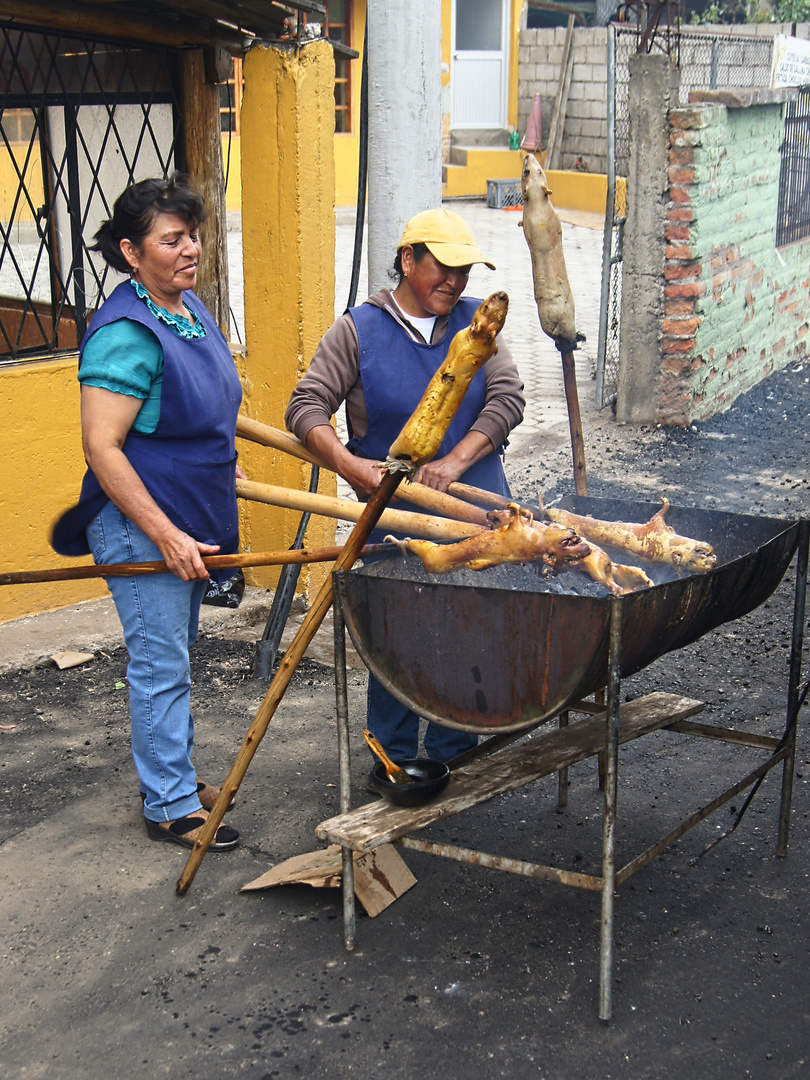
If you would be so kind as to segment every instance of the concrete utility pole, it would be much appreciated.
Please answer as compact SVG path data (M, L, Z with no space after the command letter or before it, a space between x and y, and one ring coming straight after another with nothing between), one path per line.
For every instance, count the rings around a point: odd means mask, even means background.
M399 0L368 0L368 76L369 90L368 127L368 294L393 284L389 274L404 225L415 214L441 205L441 4L434 0L411 0L406 5Z

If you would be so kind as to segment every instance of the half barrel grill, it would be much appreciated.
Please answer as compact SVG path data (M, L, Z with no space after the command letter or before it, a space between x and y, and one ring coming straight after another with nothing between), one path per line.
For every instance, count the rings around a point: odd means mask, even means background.
M398 699L419 714L442 725L485 734L518 731L556 715L569 704L606 685L611 598L605 588L591 581L580 570L566 569L546 583L533 566L506 565L482 571L457 571L441 576L425 574L417 558L397 555L338 576L337 587L346 623L357 651L373 675ZM667 652L690 643L725 622L739 618L761 604L779 584L797 547L799 524L768 518L671 507L666 520L678 533L713 544L718 566L704 574L679 573L668 566L643 564L655 586L622 597L621 676L634 674ZM660 508L654 505L571 496L560 504L565 510L607 520L645 522ZM641 564L621 552L609 552L618 562Z
M333 575L336 597L334 620L341 814L318 825L316 836L343 848L344 946L354 949L355 925L352 852L367 852L384 843L601 893L599 1018L612 1017L613 917L614 893L627 879L708 816L750 788L731 830L738 824L763 778L777 765L783 766L777 854L787 854L798 712L807 690L799 693L810 536L810 521L794 522L672 506L666 521L679 534L712 544L718 559L713 571L687 574L666 566L643 564L654 586L618 598L577 570L568 567L546 580L534 565L506 565L483 570L428 576L415 556L394 556ZM639 671L664 654L689 644L716 627L744 616L765 601L778 586L798 548L785 728L779 737L690 721L704 703L673 693L657 692L620 706L621 678ZM601 875L590 875L417 838L412 833L556 771L560 777L560 807L567 801L565 775L569 766L599 753L605 761ZM344 624L367 668L393 695L417 713L443 725L494 736L452 764L449 786L436 801L417 808L394 807L382 801L350 809L349 733ZM617 868L615 846L619 744L664 729L766 752L767 758L625 865ZM607 520L645 522L659 509L657 505L574 496L562 501L566 510ZM560 725L514 747L507 744L557 715ZM604 687L607 692L604 706L582 700ZM568 710L597 714L569 725ZM639 563L622 552L608 552L617 562Z

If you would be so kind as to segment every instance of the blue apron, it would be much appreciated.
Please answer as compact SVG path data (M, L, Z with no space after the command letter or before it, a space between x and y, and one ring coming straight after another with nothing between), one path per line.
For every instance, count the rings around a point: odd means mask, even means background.
M121 283L97 312L81 346L82 352L93 333L105 325L124 317L142 323L157 337L163 350L164 366L159 419L155 431L147 435L130 430L122 449L153 499L176 526L202 543L219 544L223 555L238 549L238 516L235 489L235 426L242 395L241 386L227 342L212 317L195 294L189 291L182 295L206 327L206 338L187 340L180 337L150 312L128 282ZM78 503L55 522L51 542L56 551L64 555L86 555L89 551L84 530L108 499L91 470L86 470Z
M446 358L454 336L469 325L481 301L464 297L459 300L450 314L447 329L441 341L432 345L413 341L390 314L374 305L366 303L349 310L357 332L359 345L359 368L368 417L368 426L365 436L357 439L350 430L349 449L361 456L374 460L385 460L390 447L417 406L430 380ZM435 457L440 458L448 454L468 432L484 407L486 395L486 380L483 368L474 377ZM459 478L460 482L509 497L510 493L503 470L500 447L477 461ZM419 508L400 500L395 508L415 510Z

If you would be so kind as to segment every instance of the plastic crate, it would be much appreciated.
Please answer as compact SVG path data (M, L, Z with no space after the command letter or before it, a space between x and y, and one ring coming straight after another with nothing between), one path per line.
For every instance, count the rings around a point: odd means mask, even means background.
M520 179L496 179L487 181L487 207L499 209L522 207L523 199Z

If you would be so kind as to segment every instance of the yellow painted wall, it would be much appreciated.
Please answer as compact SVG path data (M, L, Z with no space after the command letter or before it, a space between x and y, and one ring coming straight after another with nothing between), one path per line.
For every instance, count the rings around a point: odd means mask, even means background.
M223 164L223 172L226 182L226 211L241 211L241 136L225 132L222 136Z
M77 355L46 361L0 366L0 459L2 463L0 490L0 572L80 565L80 560L60 558L49 546L49 529L60 513L75 501L84 471L80 427L78 383L76 379ZM0 622L104 595L107 587L99 580L1 587L0 592Z
M300 51L253 50L246 59L246 90L241 146L245 288L246 355L236 360L245 391L244 412L253 417L283 428L283 411L293 386L334 317L334 70L331 46L314 42ZM83 470L76 354L43 361L0 365L0 572L81 564L84 560L62 559L51 550L48 540L51 524L77 498ZM0 588L0 623L106 594L103 581L79 581ZM244 502L239 504L244 548L289 547L300 515ZM240 442L240 461L250 477L294 487L308 486L308 467L263 448ZM313 545L333 543L335 522L315 518L306 540ZM317 567L312 575L302 574L302 584L319 583L327 569ZM269 571L252 576L252 581L270 585L278 575ZM320 489L334 494L334 478L326 475Z
M9 149L4 148L0 156L0 203L3 219L8 220L10 210L18 196L19 182L18 172L24 172L24 181L36 208L44 204L44 194L39 143L35 144L28 159L29 147L28 143L12 143ZM15 217L17 221L33 221L33 214L27 202L23 199L18 205Z
M245 415L283 429L283 416L291 391L308 364L323 333L334 321L334 68L332 48L324 42L313 42L299 51L255 46L245 57L245 92L242 115L242 219L246 352L244 364ZM255 551L291 546L300 514L259 504L242 504L242 545ZM309 485L309 467L290 457L253 444L240 443L240 461L250 479L299 488ZM306 543L316 545L333 543L335 522L313 517ZM277 580L278 570L253 571L248 580L270 586ZM327 571L323 566L301 572L302 583L318 585ZM333 474L322 474L320 490L334 495L336 486Z

